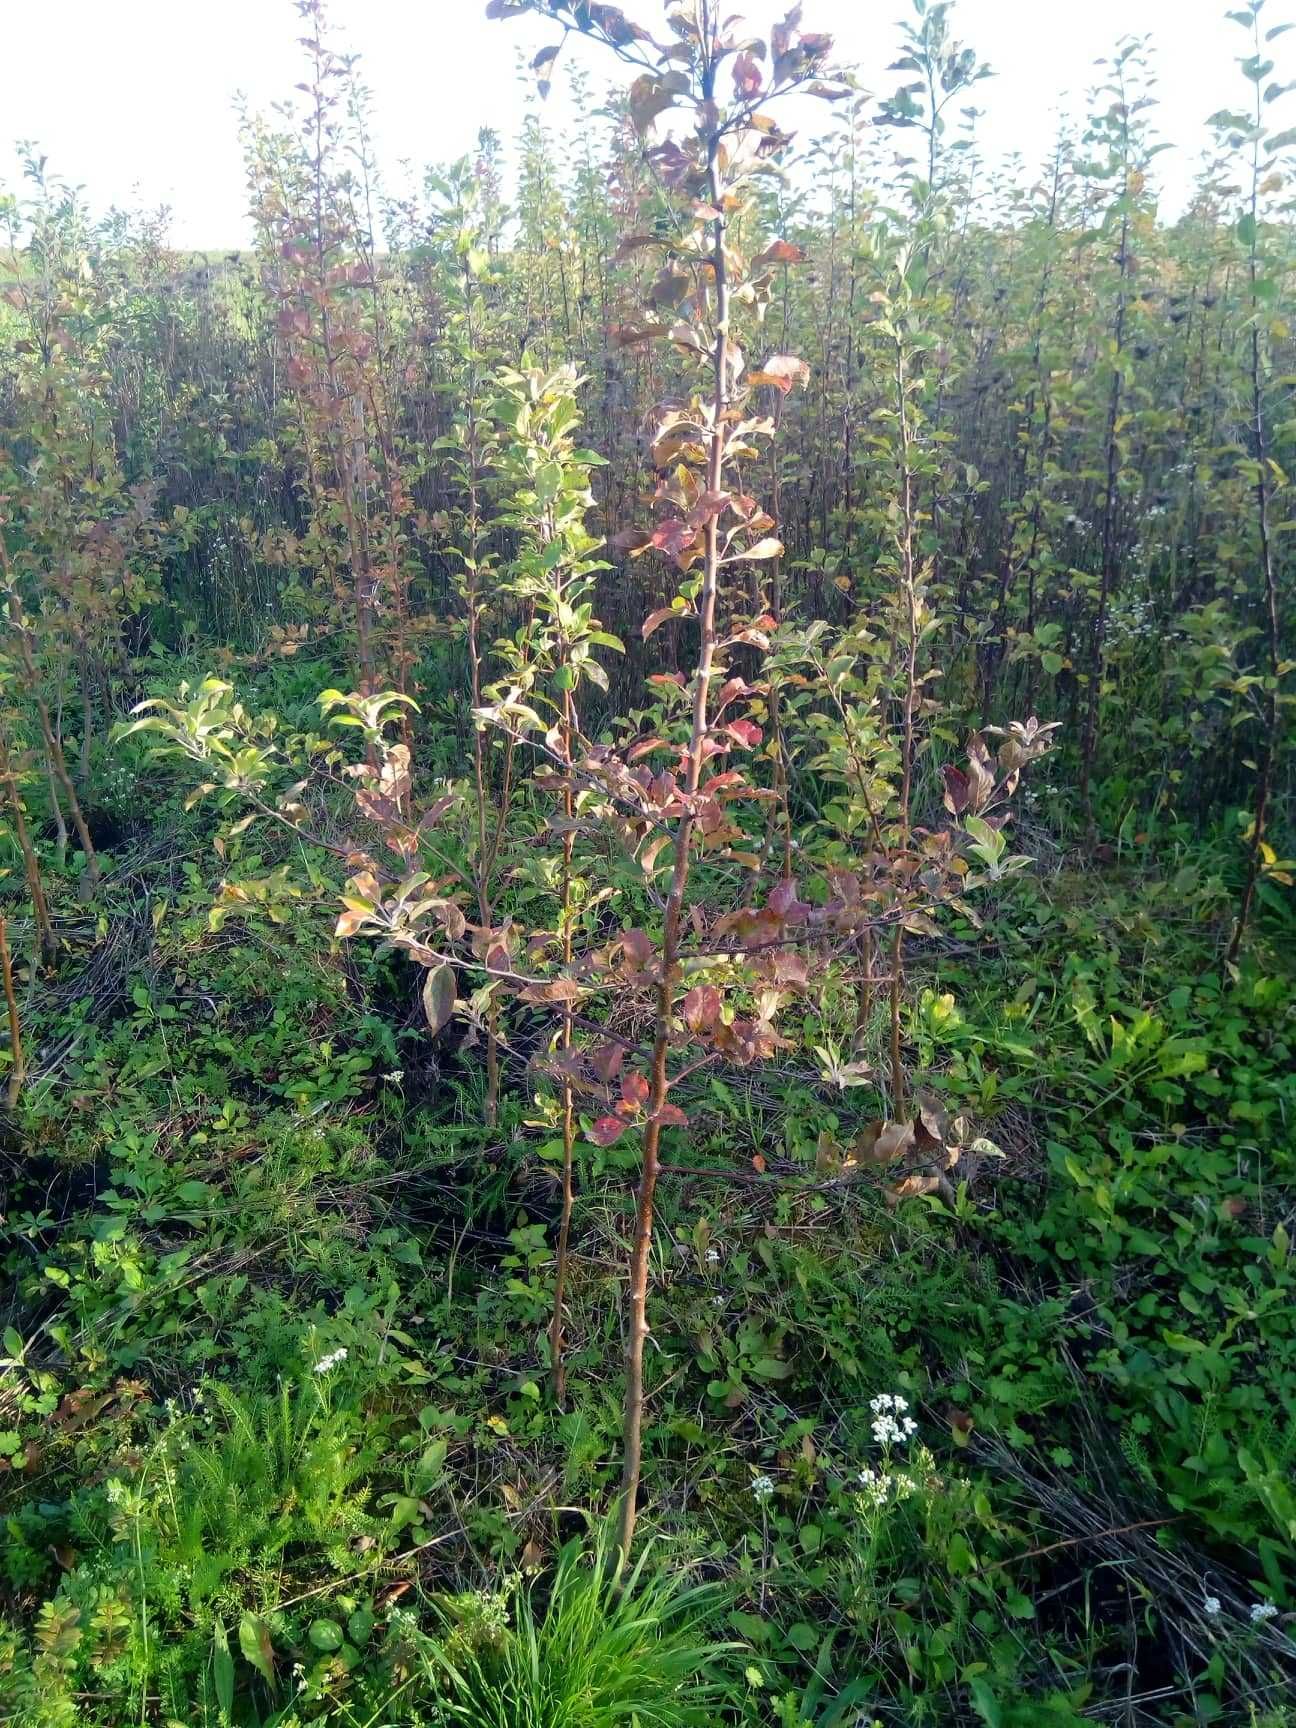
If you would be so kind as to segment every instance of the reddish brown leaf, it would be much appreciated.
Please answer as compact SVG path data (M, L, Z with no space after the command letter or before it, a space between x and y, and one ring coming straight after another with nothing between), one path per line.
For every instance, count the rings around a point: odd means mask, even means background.
M645 73L634 80L629 92L628 103L632 123L641 136L650 130L657 116L674 105L675 98L679 91L671 80L659 78L650 73Z
M714 985L697 985L690 989L683 998L682 1009L684 1020L690 1031L697 1033L708 1030L716 1024L720 1017L722 1004L719 990Z
M607 1043L595 1048L590 1054L591 1066L597 1078L605 1084L609 1084L619 1073L624 1060L625 1051L623 1045Z
M666 1102L661 1107L653 1119L662 1126L687 1126L689 1120L685 1112L676 1105Z
M733 68L733 75L735 94L740 100L747 100L759 95L763 81L763 73L761 67L749 51L745 51L737 56Z
M752 270L756 271L769 264L792 264L804 261L805 253L800 247L786 240L778 239L752 259Z
M762 728L750 720L741 719L730 723L722 730L742 746L753 749L759 746L763 738Z
M941 771L944 782L943 803L952 815L961 815L968 807L972 795L968 776L954 764L943 764Z
M688 522L677 518L669 518L657 525L650 536L650 545L654 548L665 552L672 557L678 557L681 552L695 544L698 537L698 530Z
M650 1086L646 1077L637 1070L632 1070L623 1075L621 1083L622 1100L625 1105L636 1110L646 1103L650 1094Z
M785 917L793 905L797 903L797 886L794 878L786 878L777 884L770 894L768 900L769 907L781 917Z
M621 939L623 951L627 959L638 968L646 967L654 955L654 946L650 937L642 930L636 928L624 933Z
M646 619L642 627L642 637L646 641L661 624L671 619L686 617L692 615L689 611L671 606L655 609Z
M652 535L648 530L633 528L618 533L611 538L610 545L614 550L628 552L632 554L645 550L652 544Z

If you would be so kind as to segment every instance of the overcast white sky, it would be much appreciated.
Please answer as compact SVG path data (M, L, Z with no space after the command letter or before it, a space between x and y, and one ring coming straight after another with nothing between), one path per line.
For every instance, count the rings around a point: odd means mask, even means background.
M297 82L299 22L290 0L0 0L4 57L0 75L0 183L13 183L12 140L35 139L63 177L84 186L95 209L136 200L173 207L171 235L177 245L212 248L245 243L244 183L232 103L237 90L265 109ZM1094 61L1127 32L1150 34L1157 52L1160 133L1176 147L1158 160L1168 204L1180 203L1202 145L1207 114L1238 101L1243 86L1233 60L1244 48L1243 32L1223 19L1224 0L958 0L956 30L999 74L976 91L984 150L990 157L1015 148L1034 159L1048 150L1060 104L1081 115ZM540 20L488 24L482 0L333 0L332 14L373 92L379 158L395 181L395 164L441 161L469 150L482 123L510 135L522 109L514 56L552 37ZM894 25L909 0L805 0L805 27L832 31L867 88L889 93L899 79L885 70L897 43ZM754 31L764 32L790 0L735 0ZM1296 0L1268 0L1269 24L1296 19ZM1281 70L1296 75L1295 31L1277 44ZM658 0L621 0L631 14L650 22L660 15ZM559 126L574 122L555 91L553 116Z

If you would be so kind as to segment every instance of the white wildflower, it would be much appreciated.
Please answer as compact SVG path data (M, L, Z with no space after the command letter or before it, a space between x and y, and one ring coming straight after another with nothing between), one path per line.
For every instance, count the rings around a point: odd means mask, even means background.
M774 1492L774 1482L768 1475L763 1474L755 1476L751 1483L751 1491L754 1497L758 1502L763 1503L771 1498Z
M1262 1624L1276 1617L1278 1613L1278 1607L1269 1601L1253 1604L1250 1610L1250 1618L1253 1624Z
M1220 1599L1215 1596L1207 1596L1203 1603L1204 1612L1211 1617L1216 1617L1222 1612L1222 1605Z
M873 1437L880 1446L904 1446L905 1441L918 1433L918 1423L909 1415L874 1415L873 1424Z
M868 1509L878 1509L885 1505L890 1495L890 1482L888 1477L865 1467L859 1471L857 1479L860 1485L860 1499Z
M874 1439L881 1445L904 1444L916 1431L917 1425L913 1418L906 1416L898 1417L883 1413L876 1416L871 1426Z
M348 1351L346 1347L340 1347L320 1358L313 1367L314 1374L322 1376L328 1373L347 1359Z
M871 1427L874 1438L880 1445L902 1444L916 1432L917 1425L913 1418L906 1414L909 1408L908 1400L899 1394L882 1393L874 1396L870 1401L869 1407L874 1417Z
M720 1263L721 1257L719 1250L713 1247L707 1249L705 1257L707 1264L712 1265L716 1265Z

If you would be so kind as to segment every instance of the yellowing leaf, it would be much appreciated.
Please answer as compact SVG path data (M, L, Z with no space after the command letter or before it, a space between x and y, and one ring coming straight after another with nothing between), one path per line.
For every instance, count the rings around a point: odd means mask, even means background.
M422 989L422 1003L431 1033L435 1036L443 1029L453 1013L456 999L456 988L454 967L447 963L442 963L429 972Z

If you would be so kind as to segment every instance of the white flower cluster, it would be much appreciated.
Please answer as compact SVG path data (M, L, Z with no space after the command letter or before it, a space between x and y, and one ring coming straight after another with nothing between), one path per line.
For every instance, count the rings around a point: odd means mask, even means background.
M870 1409L873 1414L872 1431L874 1439L881 1445L902 1444L916 1432L917 1425L914 1419L907 1414L909 1407L907 1400L899 1395L879 1394L870 1401Z
M755 1476L751 1483L751 1491L755 1499L761 1503L768 1501L773 1495L775 1486L772 1478L765 1474Z
M1154 610L1150 601L1132 599L1111 606L1108 618L1108 633L1114 640L1132 639L1148 633L1150 623L1155 622Z
M346 1347L340 1347L328 1353L315 1363L313 1370L314 1374L322 1376L341 1364L348 1357L348 1351Z
M713 1247L707 1249L705 1257L707 1265L719 1265L721 1258L719 1250Z
M858 1472L857 1480L860 1486L860 1498L869 1509L878 1509L890 1503L898 1503L910 1498L919 1491L922 1485L915 1476L904 1471L880 1472L866 1466Z
M1276 1618L1280 1611L1273 1602L1254 1602L1249 1611L1250 1622L1258 1627ZM1203 1599L1203 1610L1207 1616L1214 1618L1219 1616L1223 1610L1220 1598L1211 1594Z

